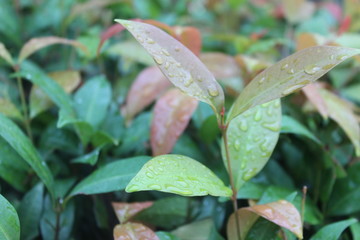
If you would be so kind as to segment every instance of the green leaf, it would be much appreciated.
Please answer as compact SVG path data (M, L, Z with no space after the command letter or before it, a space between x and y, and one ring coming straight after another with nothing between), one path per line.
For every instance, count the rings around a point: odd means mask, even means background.
M19 217L21 225L21 239L28 240L33 239L39 235L39 224L43 208L43 199L44 189L42 184L38 184L28 192L26 194L22 200L19 209Z
M10 100L6 99L0 97L0 113L1 113L8 117L21 120L23 119L23 117L21 113L17 108Z
M276 236L279 229L277 225L262 218L259 218L249 231L247 234L246 240L277 240Z
M7 50L3 43L0 43L0 57L4 59L10 66L14 65L13 59L12 58L10 54Z
M352 224L350 228L351 228L351 231L353 236L353 240L360 240L360 223L358 222L353 224Z
M359 221L358 220L353 218L350 219L341 221L335 223L329 224L323 227L314 235L309 239L312 240L338 240L341 234L346 228L355 223Z
M98 160L99 154L100 154L100 150L101 149L97 148L96 149L89 153L74 159L70 162L75 163L79 163L88 164L92 166L94 166Z
M74 97L76 111L80 119L84 120L89 123L95 128L99 126L106 116L107 110L111 100L111 87L109 83L104 76L97 76L87 81L76 93Z
M180 239L189 239L204 240L208 240L223 239L219 237L218 238L211 236L214 228L214 224L212 219L204 219L204 220L193 222L180 227L171 232L174 235Z
M165 192L173 193L186 196L202 196L206 195L221 196L231 196L232 192L229 188L225 186L221 180L209 169L197 161L185 156L177 155L162 155L152 159L144 165L137 175L133 178L126 188L127 192L143 191L148 190L155 190Z
M271 102L259 105L247 111L231 121L227 129L228 147L233 177L236 189L240 189L242 185L256 175L265 165L269 159L276 145L279 135L281 123L281 107L280 100L275 100ZM222 155L225 166L227 166L226 153L224 145L222 143Z
M50 193L53 193L53 177L45 161L41 157L31 142L24 134L14 123L0 113L0 134L9 144L32 168L47 187Z
M1 215L0 220L0 239L3 240L16 240L20 239L20 228L19 219L16 211L14 207L0 194L0 211Z
M108 164L91 173L88 177L83 180L74 188L70 194L72 196L79 194L96 194L109 192L118 191L125 189L125 187L141 168L151 157L142 156L119 160Z
M248 84L234 103L227 118L227 122L229 122L237 116L249 109L260 104L285 96L305 86L310 83L315 81L325 74L334 67L345 60L360 53L360 49L354 49L341 47L325 46L316 46L299 51L284 59L260 73Z
M208 69L205 66L193 53L178 41L161 30L151 25L139 22L120 20L115 20L128 29L137 40L148 52L152 56L159 67L164 74L174 85L187 94L211 105L213 109L218 116L222 110L224 103L224 94L222 89Z
M321 143L317 137L304 126L299 122L295 119L289 116L284 115L282 116L281 133L289 133L301 135L306 137L310 139L319 144L321 144Z
M161 240L180 240L177 237L170 233L161 231L157 231L159 232L156 232L157 237Z

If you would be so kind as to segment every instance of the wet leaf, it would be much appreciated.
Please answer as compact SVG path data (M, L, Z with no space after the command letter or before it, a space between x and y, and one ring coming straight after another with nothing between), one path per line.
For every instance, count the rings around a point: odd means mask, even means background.
M125 224L120 224L115 226L113 234L114 236L114 240L135 240L144 239L159 240L159 239L156 235L151 229L140 223L127 223Z
M0 221L0 239L9 240L16 240L20 239L20 225L18 216L16 211L14 207L0 194L0 210L1 214Z
M289 116L284 115L282 116L281 133L291 133L301 135L306 137L310 139L319 144L321 144L320 140L311 132L308 129L295 119Z
M17 108L10 100L3 98L0 97L0 113L1 113L8 117L21 120L23 117L21 113Z
M339 124L339 125L350 139L354 146L355 147L356 155L360 157L360 127L355 115L352 110L349 103L327 90L325 89L321 89L320 94L324 100L328 109L330 118Z
M248 109L260 104L285 96L297 90L318 79L338 64L351 57L360 53L360 49L354 49L341 47L323 46L316 46L299 51L268 68L256 76L245 88L235 102L232 108L231 108L227 122L229 122L234 118Z
M187 157L179 155L163 155L154 158L144 165L137 175L129 183L126 188L126 192L131 192L151 190L173 193L186 196L202 196L206 195L221 196L231 196L232 192L229 188L225 186L221 180L209 169L197 161Z
M214 76L217 79L223 79L237 77L240 75L240 67L232 56L219 52L210 52L208 53L203 53L200 55L200 59L206 66Z
M159 29L151 25L137 22L122 20L116 20L128 29L143 47L147 50L164 74L174 85L187 94L211 105L214 111L218 114L221 112L224 104L224 93L220 86L212 75L202 62L188 49L175 39Z
M312 240L338 240L341 234L346 228L355 223L359 221L358 220L353 218L350 219L341 221L327 225L323 227L314 235L309 239Z
M3 43L0 43L0 57L4 59L8 64L12 66L13 65L14 65L13 59L12 58L10 54L6 48Z
M245 240L248 233L251 228L259 217L258 215L252 212L245 209L238 209L236 213L238 220L240 232L240 240ZM235 214L233 212L229 218L227 225L227 234L228 240L239 240L237 234Z
M69 70L67 71L62 71L49 73L48 76L61 86L66 93L70 93L80 84L81 80L80 73L77 71ZM33 86L30 92L30 117L32 118L51 107L52 103L50 98L36 85Z
M231 121L227 130L228 146L234 183L237 189L240 189L242 185L256 175L265 165L269 159L276 145L279 136L281 124L281 105L279 99L271 102L259 105L245 112ZM225 147L222 143L222 151L223 161L226 167L227 165Z
M18 61L20 63L34 53L39 50L54 44L60 44L71 45L80 49L85 53L87 53L87 48L82 44L76 41L58 37L50 36L48 37L43 37L30 39L22 48L20 52Z
M279 201L261 205L256 205L242 209L253 212L266 219L280 226L285 228L294 233L297 237L301 239L303 238L302 227L302 223L301 219L300 214L294 205L285 200L279 200Z
M310 84L303 88L302 89L302 90L308 99L317 109L324 119L327 119L329 114L328 111L326 104L324 100L319 91L320 91L320 89L316 83L312 83L314 84Z
M140 112L146 107L150 104L166 90L170 85L169 81L166 78L158 68L154 66L155 67L149 67L143 70L137 77L134 81L128 93L126 101L126 105L122 109L126 119L127 123L132 120L135 115Z
M197 100L182 93L177 89L171 89L166 94L159 98L155 105L154 110L152 123L151 130L151 145L154 156L170 153L173 148L177 140L181 135L187 126L190 120L193 113L196 109L198 104Z
M125 187L141 168L150 158L145 156L141 157L136 157L125 159L120 160L109 163L93 172L89 176L84 179L77 185L75 187L69 195L72 196L79 194L96 194L109 192L118 191L125 189Z
M125 223L138 213L147 208L151 207L153 204L153 202L148 201L146 202L124 203L120 202L113 202L112 205L118 219L120 223Z

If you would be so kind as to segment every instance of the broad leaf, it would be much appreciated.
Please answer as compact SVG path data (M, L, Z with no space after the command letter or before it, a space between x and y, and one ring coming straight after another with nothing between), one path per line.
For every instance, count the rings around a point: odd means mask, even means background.
M141 72L134 81L128 93L126 100L126 105L122 109L127 123L132 120L135 115L141 111L155 100L162 93L170 86L169 82L159 69L160 68L154 67L148 67Z
M166 94L159 98L155 105L154 110L151 128L151 145L154 156L165 154L171 152L177 140L181 135L187 126L190 120L193 113L196 109L198 104L198 101L192 97L185 95L177 89L171 89Z
M265 165L269 159L276 145L279 136L281 124L281 105L279 99L271 102L262 104L250 109L234 119L230 123L227 130L228 146L233 178L236 189L240 189L242 185L256 175ZM225 166L227 166L226 153L224 145L222 143L222 155Z
M109 105L111 100L111 87L109 83L104 76L99 76L93 78L89 80L75 93L74 100L75 101L74 106L80 119L84 120L89 123L95 128L96 128L102 123L105 118L107 111Z
M201 51L202 45L201 33L197 28L193 27L173 27L173 31L176 35L180 42L184 45L190 50L198 57Z
M244 112L248 109L258 105L287 95L297 90L318 79L338 64L351 57L360 53L360 49L354 49L341 47L321 46L316 46L299 51L268 68L256 76L246 87L234 103L227 118L227 122L229 122L237 116Z
M66 93L70 93L80 84L81 80L80 73L77 71L69 70L67 71L62 71L49 73L48 76L63 88ZM51 107L52 103L50 99L38 86L34 85L30 92L30 117L32 118Z
M203 53L200 55L200 59L206 66L209 69L216 79L223 79L237 77L240 75L240 67L232 56L219 52L210 52L208 53Z
M224 104L224 94L222 89L213 76L200 60L188 49L185 47L178 41L159 29L149 24L123 20L116 20L129 30L138 41L149 53L162 71L174 85L187 94L211 105L214 111L218 114L221 112Z
M248 233L251 228L259 217L258 215L250 211L248 211L244 209L237 209L236 214L234 213L233 212L229 218L227 225L227 234L228 240L240 240L245 240ZM238 219L238 221L240 233L240 239L238 239L237 233L236 222L236 216Z
M96 194L123 190L129 182L136 174L141 168L151 157L135 157L116 161L108 164L91 173L88 177L83 180L74 188L70 194L72 196L79 194Z
M96 148L91 152L79 157L72 160L71 162L73 163L77 163L88 164L92 166L93 166L97 163L100 152L100 148Z
M153 204L153 202L148 201L146 202L124 203L120 202L113 202L112 205L116 215L118 219L121 224L126 222L132 218L134 216L143 210L152 206Z
M0 43L0 58L3 58L8 64L12 66L13 65L14 65L13 59L12 58L10 54L6 48L3 43Z
M115 226L113 234L114 238L114 240L135 240L144 239L159 240L159 239L156 235L151 229L140 223L127 223L125 224L120 224Z
M164 155L153 158L145 164L136 176L129 183L126 188L126 192L131 192L151 190L173 193L186 196L202 196L206 195L221 196L231 196L232 192L229 188L225 186L221 180L209 169L197 161L187 157L179 155Z
M16 240L20 239L20 228L19 219L16 211L14 207L0 194L0 210L1 214L0 221L0 239L5 240Z
M285 200L279 200L279 201L261 205L256 205L242 209L255 213L264 218L276 224L289 230L294 233L297 237L301 239L303 238L302 227L302 223L301 219L300 214L294 205Z
M312 240L338 240L341 234L346 228L355 223L359 221L358 220L353 218L350 219L337 222L327 225L322 228L314 235L309 239Z
M0 97L0 113L4 114L6 116L11 118L16 119L22 120L23 118L22 114L21 113L17 108L10 100L3 98Z
M349 103L327 90L325 89L321 89L320 92L321 95L324 100L329 111L329 115L333 120L339 124L339 125L350 139L354 146L355 147L356 155L360 157L360 127L355 115L352 110Z
M290 133L304 136L310 139L319 144L321 144L320 140L311 132L304 126L299 122L293 118L289 116L283 115L282 118L281 129L281 133Z
M45 161L41 157L31 142L17 126L10 120L1 114L0 115L0 136L4 138L15 151L29 164L43 182L48 188L49 192L53 193L53 177Z
M49 46L55 44L62 44L71 45L75 47L80 48L83 52L87 53L87 48L82 44L76 41L58 37L51 36L47 37L34 38L28 41L22 48L20 52L18 61L20 63L31 55L35 52L41 49Z
M314 83L312 84L310 84L303 88L302 90L308 99L317 109L324 119L327 119L329 114L329 110L328 110L325 102L319 91L320 91L320 89L318 85Z
M212 235L215 227L214 224L213 220L208 218L200 221L196 221L185 225L178 228L171 232L172 234L180 239L188 239L205 240L214 239Z

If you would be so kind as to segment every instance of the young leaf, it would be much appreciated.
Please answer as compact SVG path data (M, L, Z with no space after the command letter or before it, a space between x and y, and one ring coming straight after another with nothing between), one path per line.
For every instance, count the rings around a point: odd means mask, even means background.
M156 102L154 109L153 118L151 128L151 146L154 156L170 153L173 148L176 142L179 137L183 132L187 126L190 120L193 113L196 109L198 104L197 100L182 93L177 89L170 90Z
M276 145L279 136L281 124L281 107L280 100L278 99L271 102L262 104L250 109L234 119L230 123L227 132L228 146L234 182L236 189L240 189L242 185L256 175L262 169L269 159ZM222 155L225 166L227 166L226 153L224 145L222 145Z
M28 41L22 48L20 52L18 62L20 63L31 55L35 52L41 49L49 46L55 44L62 44L71 45L75 47L79 48L85 53L87 53L87 49L84 45L79 42L72 40L51 36L50 37L46 37L34 38Z
M232 56L219 52L211 52L207 53L203 53L200 55L200 59L210 71L213 74L216 79L224 79L228 78L239 77L240 73L240 67Z
M229 188L225 186L221 180L209 169L197 161L187 157L179 155L163 155L154 158L144 165L135 177L129 183L126 188L126 192L131 192L151 190L173 193L186 196L202 196L206 195L221 196L231 196L232 192Z
M75 163L77 163L88 164L92 166L94 166L98 160L98 159L100 152L100 148L96 148L96 149L89 153L74 159L70 162Z
M360 54L360 49L354 49L341 47L323 46L316 46L299 51L268 68L256 76L246 87L234 103L230 111L227 121L227 123L248 109L260 104L285 96L297 90L318 79L338 64L351 57Z
M114 238L114 240L131 240L144 239L159 240L159 239L156 235L151 229L140 223L127 223L125 224L120 224L115 226L113 234Z
M0 97L0 113L1 113L8 117L21 120L23 117L21 113L17 108L10 100L3 98Z
M256 205L242 209L255 213L264 218L276 224L289 230L294 233L297 237L301 239L303 238L302 227L302 223L301 219L300 214L294 205L284 200L279 200L279 201L261 205Z
M214 111L218 114L221 112L224 104L224 94L222 89L213 76L205 66L190 50L185 47L178 41L159 29L149 24L123 20L116 20L129 30L142 46L147 50L164 74L174 85L187 94L211 105Z
M13 66L14 64L13 60L10 54L7 50L3 43L0 42L0 57L4 59L9 65Z
M341 221L330 224L327 225L323 227L314 235L309 239L312 240L338 240L341 234L346 228L355 223L359 221L358 220L353 218L350 219Z
M153 202L148 201L146 202L126 203L117 202L113 202L112 205L118 219L121 224L126 222L129 220L138 213L147 208L151 207L153 204Z
M80 119L82 119L89 123L96 129L102 122L106 116L107 110L111 100L111 87L109 83L104 76L97 76L87 81L75 94L74 98L75 104L75 108Z
M303 88L302 89L302 90L308 99L317 109L321 115L324 119L327 119L329 115L327 107L324 100L321 95L319 91L319 88L317 84L313 83L314 84L310 84Z
M356 155L360 157L360 127L355 115L352 110L349 104L345 101L329 91L325 89L321 89L320 94L324 100L329 111L329 115L333 120L339 124L339 125L350 139L354 146L355 147Z
M0 221L0 239L5 240L16 240L20 239L20 228L19 219L16 211L14 207L0 194L0 210L1 214Z
M70 194L72 196L79 194L96 194L123 190L129 182L136 174L141 168L151 157L142 156L144 157L136 157L115 161L106 165L91 173L88 177L83 180L74 188Z
M48 76L61 86L66 93L70 93L79 85L81 81L80 74L78 71L69 70L67 71L62 71L49 73ZM48 96L36 85L33 86L30 92L30 117L32 118L51 107L52 103Z
M50 193L53 193L53 177L45 161L41 157L34 146L30 141L18 127L10 120L1 114L0 115L0 136L4 138L9 144L32 168L47 187Z
M258 215L250 211L248 211L244 209L238 209L236 212L236 216L234 212L229 218L227 225L227 234L228 240L239 240L237 234L236 221L235 217L238 217L238 221L240 233L240 240L245 240L248 233L251 228L259 217Z
M123 108L123 112L127 123L132 120L134 116L154 101L166 89L170 86L169 82L159 69L160 68L154 67L148 67L141 72L137 77L133 83L127 95L126 104Z

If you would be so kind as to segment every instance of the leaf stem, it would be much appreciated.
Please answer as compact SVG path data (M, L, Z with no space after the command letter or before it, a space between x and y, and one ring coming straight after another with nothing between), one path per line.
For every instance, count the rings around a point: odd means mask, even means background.
M305 208L306 200L307 190L307 186L303 186L302 192L303 192L302 200L301 205L301 213L302 227L304 224L304 220Z
M240 222L239 217L237 213L238 208L237 199L237 190L235 186L234 181L231 164L229 151L228 146L227 131L228 127L229 126L224 124L224 116L222 113L221 121L221 125L219 126L221 130L224 143L224 145L226 156L226 162L228 167L229 177L231 188L233 192L233 194L231 198L232 200L234 210L236 226L237 238L241 240L240 230L240 226L239 224Z

